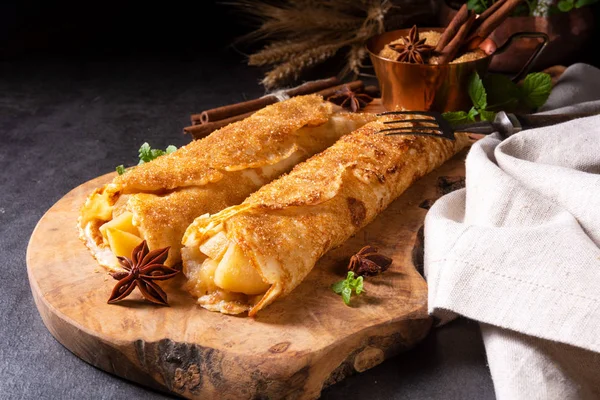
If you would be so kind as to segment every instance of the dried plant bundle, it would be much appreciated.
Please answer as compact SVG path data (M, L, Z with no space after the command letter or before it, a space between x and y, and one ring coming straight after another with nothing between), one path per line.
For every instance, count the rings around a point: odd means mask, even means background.
M337 44L326 44L311 49L304 52L286 62L282 63L266 74L265 78L260 82L267 88L274 88L279 87L281 82L295 81L299 79L302 72L307 68L316 65L333 56L342 47Z
M266 46L261 50L249 56L248 65L254 66L258 66L281 63L288 61L295 56L299 54L302 54L311 49L313 49L323 42L324 36L317 36L319 37L305 39L293 40L288 40L277 42L273 42Z
M248 64L254 66L271 66L261 83L269 90L274 90L294 83L309 69L345 51L345 64L338 75L341 80L351 75L354 80L362 74L368 55L365 46L366 41L374 35L385 31L385 19L391 9L396 8L402 9L405 19L417 15L424 6L415 4L414 0L367 0L286 0L276 3L267 1L235 0L229 3L247 16L258 27L253 31L239 38L236 42L262 42L266 43L262 49L248 56Z

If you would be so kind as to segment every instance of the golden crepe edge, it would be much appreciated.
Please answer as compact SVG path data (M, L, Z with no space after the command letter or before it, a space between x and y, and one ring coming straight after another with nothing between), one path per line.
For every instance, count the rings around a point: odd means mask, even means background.
M328 251L338 246L371 221L416 180L440 166L468 144L469 140L466 134L458 133L456 141L411 135L387 136L378 132L386 127L384 121L398 117L382 117L377 121L368 123L354 132L343 137L326 150L295 166L292 171L264 186L250 196L240 205L229 207L214 215L206 214L199 217L188 227L182 241L183 270L187 280L185 286L203 308L228 314L238 314L248 311L249 318L280 297L288 294L300 284L318 260ZM242 287L247 292L231 291L227 287ZM250 284L236 282L236 277L245 277ZM264 291L255 293L262 288L258 279L262 280Z

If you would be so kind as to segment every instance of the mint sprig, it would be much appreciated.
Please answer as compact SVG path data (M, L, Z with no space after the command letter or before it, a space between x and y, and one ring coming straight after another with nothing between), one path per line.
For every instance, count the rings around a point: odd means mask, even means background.
M444 118L452 125L474 122L478 120L487 121L493 121L497 111L513 112L517 111L526 112L531 112L540 107L546 102L552 89L552 82L549 74L538 72L528 74L521 84L517 84L501 74L488 74L482 79L476 71L469 81L468 92L472 105L469 111L456 111L443 113Z
M178 149L175 146L171 145L167 147L165 151L158 149L152 149L149 144L146 142L142 144L139 150L139 161L138 165L145 164L143 163L149 162L163 155L171 153Z
M574 9L592 5L598 2L598 0L559 0L555 5L553 1L530 0L526 0L520 3L510 14L512 16L531 16L540 15L549 10L550 15L563 12L568 12ZM471 10L477 14L480 14L494 4L498 0L467 0L466 4L469 10Z
M572 10L587 6L592 5L598 2L598 0L559 0L556 6L559 11L564 12L568 12Z
M144 142L141 146L138 151L139 159L137 166L151 161L161 156L166 154L170 154L177 150L177 147L173 145L169 145L164 151L159 149L152 149L148 142ZM115 168L119 175L123 175L127 170L134 167L125 168L124 165L120 165Z
M331 286L332 290L336 293L341 295L343 300L346 305L350 305L350 300L353 292L359 295L364 292L363 285L363 278L361 275L354 279L354 272L348 271L347 277L343 280L336 283Z
M493 119L495 115L487 110L488 105L487 98L487 93L482 80L476 71L469 81L468 92L470 98L473 105L469 111L460 111L443 113L443 116L453 125L476 121L476 117L478 116L483 120Z

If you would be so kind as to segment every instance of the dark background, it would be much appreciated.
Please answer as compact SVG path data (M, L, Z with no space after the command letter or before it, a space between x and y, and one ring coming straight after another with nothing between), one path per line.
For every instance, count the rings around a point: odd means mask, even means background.
M90 60L107 60L172 59L183 61L195 61L214 51L233 62L245 62L245 54L258 47L258 43L242 43L232 46L234 40L253 30L256 24L237 8L224 1L213 0L189 2L166 1L146 2L108 0L99 2L27 0L23 1L9 0L0 3L0 60L5 61ZM600 34L595 33L589 44L589 48L574 57L572 62L581 61L596 65L599 58L595 49ZM437 25L437 19L425 16L415 22L421 24ZM598 21L600 7L596 5L588 8Z
M239 13L235 13L233 7L212 0L189 2L166 1L142 2L106 0L99 2L26 0L22 1L3 1L0 6L0 52L4 60L45 60L49 59L74 60L119 60L135 58L160 58L169 57L181 60L195 60L210 52L221 51L242 33L247 32L249 27ZM239 55L231 50L230 56Z

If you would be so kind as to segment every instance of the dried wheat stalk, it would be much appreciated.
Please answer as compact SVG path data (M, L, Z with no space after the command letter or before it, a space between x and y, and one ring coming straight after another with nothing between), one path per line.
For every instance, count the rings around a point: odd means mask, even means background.
M320 36L319 37L306 39L295 40L285 40L271 43L256 53L250 55L248 59L248 65L255 66L260 66L280 63L288 61L295 56L303 53L321 44L324 37Z
M308 50L287 61L282 63L267 73L261 82L265 88L270 89L281 87L286 83L295 81L299 79L301 74L305 69L316 65L333 56L344 44L335 44L325 44Z
M413 0L288 0L275 4L266 1L234 0L231 4L259 25L256 30L240 38L239 41L266 41L267 43L261 50L248 56L248 64L255 66L271 66L271 70L267 72L262 82L267 90L277 89L295 82L309 69L329 59L342 51L346 51L346 64L339 73L341 80L349 75L359 76L364 68L368 54L364 46L370 37L385 30L384 18L392 8L400 8L409 17L419 12L420 5L415 5Z

